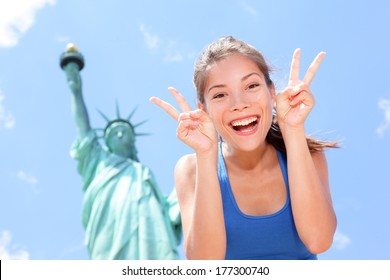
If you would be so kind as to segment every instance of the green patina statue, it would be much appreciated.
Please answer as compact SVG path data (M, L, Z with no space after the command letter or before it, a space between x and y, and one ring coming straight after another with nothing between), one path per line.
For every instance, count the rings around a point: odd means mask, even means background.
M178 248L182 237L181 219L175 191L168 197L164 196L158 187L151 171L138 161L135 143L135 127L130 122L131 115L126 119L121 118L117 106L117 118L111 121L102 114L108 122L103 134L105 145L100 144L96 130L91 128L88 113L82 95L82 83L79 71L85 66L83 57L74 44L69 44L66 51L61 55L60 64L66 75L68 84L72 92L72 112L77 123L78 137L71 149L71 156L78 161L78 171L83 179L83 188L84 194L82 220L86 233L85 241L91 259L102 259L106 260L119 259L125 260L170 259L178 259Z

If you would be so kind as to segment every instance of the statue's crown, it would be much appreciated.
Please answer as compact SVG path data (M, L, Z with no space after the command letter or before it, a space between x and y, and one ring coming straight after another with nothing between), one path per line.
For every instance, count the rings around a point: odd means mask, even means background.
M116 117L115 119L111 119L109 118L103 113L99 110L98 111L101 116L107 121L105 128L101 129L95 129L103 131L103 133L102 137L105 137L106 133L111 125L119 122L127 124L132 130L135 136L139 136L150 135L147 133L136 133L135 128L145 123L148 120L145 120L139 123L133 125L130 121L134 114L137 108L134 109L127 118L122 118L120 114L118 103L116 103Z

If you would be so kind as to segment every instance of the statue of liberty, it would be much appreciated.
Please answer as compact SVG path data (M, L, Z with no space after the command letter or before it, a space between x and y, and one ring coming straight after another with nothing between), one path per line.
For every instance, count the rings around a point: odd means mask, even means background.
M78 161L78 172L82 176L84 196L83 200L82 221L86 232L85 243L91 259L111 260L116 259L128 260L167 259L178 259L178 253L177 248L180 243L182 235L180 214L175 191L168 197L164 196L158 187L151 171L138 161L135 141L137 125L132 125L130 119L134 112L127 118L121 118L117 105L117 119L110 120L101 113L107 122L103 135L105 145L100 144L96 129L91 128L88 113L82 95L82 83L79 71L85 66L83 57L74 44L69 44L66 52L61 55L61 67L66 74L68 84L72 93L72 111L77 127L78 136L71 149L71 156Z

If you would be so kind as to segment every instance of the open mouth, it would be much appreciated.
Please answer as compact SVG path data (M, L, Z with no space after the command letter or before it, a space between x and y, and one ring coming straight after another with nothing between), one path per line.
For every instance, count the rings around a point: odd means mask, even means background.
M251 132L255 130L257 127L259 121L259 117L255 116L253 116L251 117L239 120L235 120L230 123L231 126L235 131L246 134Z

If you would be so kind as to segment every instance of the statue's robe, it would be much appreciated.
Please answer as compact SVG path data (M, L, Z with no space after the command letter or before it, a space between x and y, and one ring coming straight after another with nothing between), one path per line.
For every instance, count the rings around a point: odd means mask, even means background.
M82 139L77 139L71 148L71 156L78 161L78 171L83 179L83 188L84 194L82 220L86 233L85 241L91 259L100 259L109 260L114 259L135 260L160 259L165 260L178 259L177 247L180 243L182 235L180 216L176 194L174 190L169 197L164 196L158 187L150 170L139 162L112 154L100 144L95 133L91 131Z

